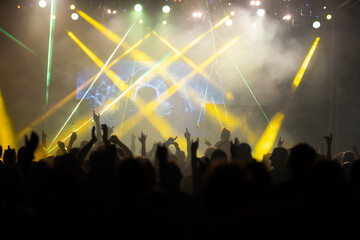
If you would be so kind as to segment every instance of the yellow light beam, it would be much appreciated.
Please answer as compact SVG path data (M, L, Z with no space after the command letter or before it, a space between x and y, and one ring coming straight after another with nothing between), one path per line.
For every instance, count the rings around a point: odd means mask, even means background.
M89 16L83 12L79 10L78 11L79 15L82 17L115 43L117 43L122 40L121 39L118 35L114 33ZM196 44L202 39L209 33L223 24L231 16L226 16L210 29L192 41L180 50L178 51L183 54L186 52ZM181 55L177 54L176 54L171 57L158 68L157 72L161 73L160 74L168 76L168 74L162 69L165 69L172 63L178 59ZM132 52L132 56L133 56L135 60L139 60L151 62L154 61L153 59L146 54L138 50L136 50ZM127 43L125 41L123 44L124 47L128 47Z
M157 63L150 69L141 77L124 92L116 99L111 103L106 106L99 114L103 114L126 94L149 74L155 69L164 61L171 55L167 54L167 55ZM171 132L175 134L179 134L177 132L171 131L172 128L167 124L161 121L164 119L158 118L154 120L157 121L157 130L161 129L161 133L163 137L168 138L167 134ZM79 127L75 130L78 131L89 123L92 119L91 117L90 119L86 121L82 121L82 125L81 123ZM181 148L187 147L185 146L186 142L182 138L178 139L178 142ZM52 149L48 150L48 153L52 152L58 146L54 146ZM62 140L62 141L66 141L71 135L70 133L67 137Z
M51 142L49 146L49 149L52 144L53 144L55 140L59 135L66 125L78 108L94 84L98 79L101 75L105 69L106 66L109 65L109 64L112 59L114 55L122 44L124 40L128 35L137 22L135 21L130 27L128 31L125 33L124 37L117 46L103 66L98 74L94 80L75 107L57 134Z
M271 151L272 148L277 136L283 121L285 115L281 112L277 112L271 120L271 124L268 125L260 138L253 151L253 158L257 160L258 161L262 161L263 156Z
M178 59L186 52L190 49L201 40L209 33L211 32L223 24L229 17L230 16L225 16L224 18L206 32L199 36L188 44L176 52L176 54L169 58L161 67L161 68L165 69L171 64Z
M131 126L141 120L144 114L146 116L153 112L161 103L165 101L174 94L177 90L177 89L182 87L186 82L197 74L197 71L194 70L178 82L177 85L173 85L165 92L160 95L159 100L154 100L149 103L144 107L138 110L140 111L129 118L123 123L123 127L124 131L123 134L127 133L127 132ZM232 41L212 56L202 63L199 67L203 69L204 68L209 65L212 61L235 43L241 38L239 37L238 37Z
M73 91L64 98L50 109L44 114L29 124L29 126L20 131L21 132L17 134L17 140L21 139L25 134L29 133L32 129L33 128L41 123L45 120L62 107L76 96L76 92L79 91L83 90L85 88L90 85L97 75L98 74L95 74L88 80L80 86L77 88L78 89ZM133 45L117 58L105 68L105 71L109 69L121 59L132 51L141 44L148 38L150 37L151 33L148 33L145 37Z
M152 114L145 116L153 126L156 130L158 130L160 134L164 137L166 136L167 129L172 129L171 125L166 121L162 118L155 116L157 114ZM75 35L70 32L69 31L69 35L81 48L98 66L100 68L104 67L104 63L89 49L78 39L77 39ZM109 70L104 71L105 73L119 89L123 92L127 91L129 89L129 85L125 83L122 79L119 78L117 74L112 71L113 70L107 69ZM136 100L134 103L136 107L140 108L146 105L146 103L143 99L138 96Z
M78 14L82 17L88 22L101 32L108 38L112 41L117 44L122 40L122 38L105 27L98 22L94 19L89 16L83 12L79 10L78 9ZM142 61L153 61L153 59L152 59L142 52L138 50L135 50L131 52L131 54L135 60ZM122 45L124 47L127 49L131 48L130 47L129 44L124 41Z
M3 99L1 91L0 92L0 144L3 148L4 150L9 146L12 148L16 148L16 143L14 135L12 123L7 113L6 107L4 102Z
M167 41L162 37L154 31L153 30L153 34L156 36L171 49L186 62L196 71L209 81L214 86L219 88L220 87L218 83L216 82L206 73L197 65L192 61L185 56L178 50L174 47Z
M317 46L320 39L320 37L317 37L310 50L303 63L294 80L293 79L292 89L292 93L294 93L298 87L307 68L313 55L315 51Z

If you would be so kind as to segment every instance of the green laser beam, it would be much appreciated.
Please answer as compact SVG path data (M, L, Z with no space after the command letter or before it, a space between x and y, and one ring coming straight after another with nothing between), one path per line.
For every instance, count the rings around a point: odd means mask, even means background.
M257 104L267 121L272 128L272 125L265 112L261 106L253 92L245 79L239 69L231 55L229 54L231 60L236 70L243 81L251 94Z
M38 57L40 57L39 55L28 47L13 36L4 30L5 29L0 28L1 32L2 32L12 40L16 42L18 44L23 47L31 53Z
M48 148L49 149L50 147L54 142L71 118L78 108L79 106L85 98L88 93L92 87L99 78L102 73L103 73L105 68L106 68L113 57L114 55L122 44L125 39L130 32L132 28L133 28L137 21L135 21L126 33L109 58L103 66L102 68L85 93L76 106L68 118L63 125L60 130L51 143Z
M46 91L46 104L48 104L49 91L51 74L51 69L52 65L51 64L52 60L53 48L54 34L55 24L56 8L57 0L52 0L51 3L50 23L49 37L48 54L47 70Z

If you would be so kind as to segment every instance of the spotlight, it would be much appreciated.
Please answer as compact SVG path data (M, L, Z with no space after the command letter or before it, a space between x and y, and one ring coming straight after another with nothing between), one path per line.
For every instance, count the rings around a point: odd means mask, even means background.
M165 19L162 23L163 25L167 25L167 21Z
M72 13L71 15L71 19L74 20L78 20L79 16L77 13Z
M71 4L70 7L71 10L75 10L75 5L73 4Z
M114 9L112 13L115 14L118 12L115 10Z
M285 15L283 18L283 20L290 20L291 19L291 15L287 14L289 15Z
M47 2L45 0L41 0L39 1L39 5L41 8L45 8L47 6Z
M313 28L318 29L320 26L321 25L319 21L314 21L313 24Z
M136 4L134 7L135 12L141 12L142 10L142 5L140 4Z
M233 22L231 19L227 19L225 22L226 27L227 26L231 26Z
M231 16L235 16L236 12L235 14L235 11L231 11L230 14Z
M163 6L162 10L164 13L168 13L172 10L171 9L169 5L164 5L166 6Z
M256 23L252 23L252 27L256 28L255 27L258 25Z
M330 14L329 13L326 17L327 20L331 20L332 19L332 15Z
M256 1L255 4L257 6L258 6L262 3L260 1Z
M139 24L142 24L143 23L143 19L140 19L139 22Z
M253 6L257 3L253 0L252 0L250 3L251 6Z
M112 12L109 8L107 11L108 14L111 14Z
M260 9L257 10L257 15L261 17L265 15L265 10L260 8Z
M198 18L202 17L202 13L200 12L194 12L193 15L194 18Z

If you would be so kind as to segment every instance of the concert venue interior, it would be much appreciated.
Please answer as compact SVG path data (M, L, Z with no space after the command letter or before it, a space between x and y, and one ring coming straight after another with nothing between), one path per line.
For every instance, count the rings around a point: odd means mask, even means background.
M92 118L93 111L101 114L102 122L114 127L113 132L129 142L131 134L139 135L141 130L149 134L148 143L177 136L180 144L184 144L183 133L187 127L194 137L215 142L222 127L230 128L233 137L250 144L255 155L259 156L272 148L276 139L280 136L290 145L300 141L305 141L320 149L325 136L331 132L335 137L333 147L338 151L344 150L357 141L359 134L359 57L359 1L299 0L144 0L132 1L98 0L81 1L71 0L7 0L0 3L1 51L0 80L0 109L2 128L0 133L1 145L23 145L25 135L34 130L40 133L44 128L48 139L48 151L54 151L58 140L66 141L74 129L80 136L88 136L93 123Z

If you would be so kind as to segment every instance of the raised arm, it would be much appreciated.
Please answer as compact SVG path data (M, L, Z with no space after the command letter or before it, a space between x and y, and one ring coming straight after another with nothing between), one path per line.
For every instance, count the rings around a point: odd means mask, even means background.
M77 137L77 133L75 132L74 131L71 135L67 149L68 149L69 152L70 150L71 148L72 150L73 143L76 141Z
M101 139L102 139L101 134L100 116L100 114L96 114L94 110L93 113L93 119L95 123L96 127L96 136L98 140L97 143L100 143Z
M112 135L110 138L110 142L111 142L117 145L124 150L126 158L127 157L133 157L133 154L131 150L122 142L120 140L116 135Z
M199 170L198 165L197 151L199 143L199 139L198 138L195 142L193 141L192 140L191 147L191 162L192 168L193 186L193 194L196 198L199 194L200 190L200 174Z
M142 156L146 156L146 143L147 135L145 134L141 131L141 136L138 138L141 143L141 154Z
M332 134L331 132L329 136L324 136L325 140L326 138L327 148L327 154L326 158L329 160L331 160L331 152L332 138Z
M92 138L91 139L83 148L82 147L78 154L78 158L81 160L83 160L89 152L94 144L96 143L97 139L95 133L95 126L93 126L91 133Z

